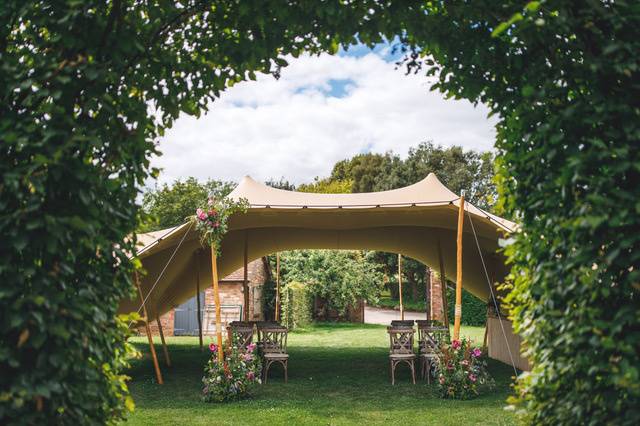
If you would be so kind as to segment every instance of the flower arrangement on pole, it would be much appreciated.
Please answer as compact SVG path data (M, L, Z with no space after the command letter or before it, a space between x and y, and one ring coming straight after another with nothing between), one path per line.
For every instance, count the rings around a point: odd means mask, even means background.
M471 399L476 397L485 389L493 388L494 382L487 370L486 357L481 348L473 347L468 339L463 338L441 346L437 369L438 387L441 397L447 399Z
M224 237L228 230L228 220L234 214L247 211L249 204L246 199L235 200L227 197L217 199L210 195L205 204L197 208L194 216L190 218L196 229L200 234L201 244L213 247L218 257L221 253L221 244Z
M224 349L225 354L224 361L220 362L216 352L221 349L211 342L210 347L212 355L206 365L203 380L202 399L206 402L226 402L245 398L251 395L251 391L262 382L260 378L262 369L260 358L256 352L256 346L253 342L245 347L240 347L231 345Z

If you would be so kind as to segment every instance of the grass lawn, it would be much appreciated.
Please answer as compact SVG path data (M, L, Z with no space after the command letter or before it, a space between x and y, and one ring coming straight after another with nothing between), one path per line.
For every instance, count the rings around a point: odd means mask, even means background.
M412 386L407 368L400 365L396 371L396 387L390 384L388 362L388 338L384 326L355 324L317 324L307 329L289 333L289 384L284 384L280 366L272 367L268 384L261 386L252 399L223 404L205 403L200 401L201 378L208 351L200 352L197 337L169 337L168 344L173 364L169 369L163 364L161 345L156 345L166 385L156 385L145 337L132 339L144 356L132 362L130 388L136 404L136 409L127 422L136 425L210 424L237 425L341 425L406 424L468 425L473 424L493 425L514 424L513 415L503 409L509 390L511 371L509 366L495 361L490 364L490 370L498 385L493 392L471 401L452 401L439 399L434 386L420 381ZM483 329L478 327L463 327L462 333L477 341L482 342Z

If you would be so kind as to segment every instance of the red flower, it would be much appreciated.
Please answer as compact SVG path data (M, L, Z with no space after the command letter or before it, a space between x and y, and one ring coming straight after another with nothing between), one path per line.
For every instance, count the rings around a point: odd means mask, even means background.
M217 345L216 345L213 343L212 342L209 346L210 351L215 353L216 351L217 353Z
M454 340L453 339L452 344L453 349L459 349L461 346L461 342L458 340Z

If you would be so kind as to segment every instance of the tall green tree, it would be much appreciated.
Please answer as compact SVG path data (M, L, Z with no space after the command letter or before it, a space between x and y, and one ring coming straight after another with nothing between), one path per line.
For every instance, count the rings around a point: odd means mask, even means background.
M284 282L298 282L307 284L311 293L326 300L330 308L335 309L341 314L345 314L349 306L355 306L360 299L374 303L379 295L382 284L382 277L375 263L368 259L370 252L338 250L305 250L285 252L281 256L281 274Z
M229 194L237 183L214 180L210 179L203 183L192 177L183 180L177 180L170 184L166 184L147 191L143 194L142 210L146 215L146 219L140 227L140 232L147 232L179 225L185 223L186 218L193 215L195 211L207 197L212 195L217 198L222 198Z

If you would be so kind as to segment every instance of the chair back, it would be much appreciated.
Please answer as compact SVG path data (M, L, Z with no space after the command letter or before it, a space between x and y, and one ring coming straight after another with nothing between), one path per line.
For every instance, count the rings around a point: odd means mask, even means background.
M253 339L254 329L252 325L238 321L234 321L227 326L228 335L234 347L246 347L252 343Z
M287 353L287 340L288 332L287 327L279 326L260 327L261 337L259 343L259 345L263 353Z
M413 327L414 325L414 320L392 320L391 322L391 326L394 327Z
M441 326L434 326L419 324L418 327L418 333L419 349L420 353L434 353L439 351L439 347L444 343L449 343L449 331L447 327Z
M414 336L415 331L412 328L404 326L396 327L392 326L387 328L390 339L390 354L413 354Z

